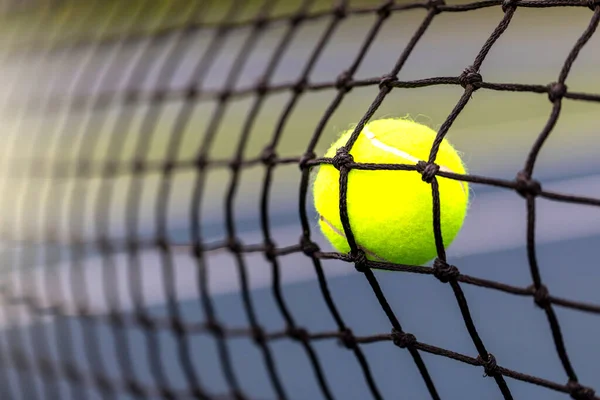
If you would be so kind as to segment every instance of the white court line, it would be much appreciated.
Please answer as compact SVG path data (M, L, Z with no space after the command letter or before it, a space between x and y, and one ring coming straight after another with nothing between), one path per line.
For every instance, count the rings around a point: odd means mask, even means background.
M511 191L498 191L474 197L464 228L448 251L449 258L487 253L521 247L525 242L525 201L518 194ZM595 207L561 203L540 199L538 203L536 241L541 244L600 234L600 208ZM142 281L138 283L142 288L148 305L164 304L165 297L160 258L156 251L141 251L140 257ZM239 291L238 276L234 259L228 254L222 253L207 257L209 272L209 284L213 295ZM178 301L197 297L196 266L187 252L174 255ZM91 257L84 261L83 273L90 289L91 308L97 312L102 312L108 308L102 281L103 266L101 257ZM314 280L315 274L312 265L303 254L294 254L280 258L282 284ZM583 178L566 180L545 185L548 190L600 197L600 174ZM265 287L271 285L271 266L261 254L250 254L246 258L251 288ZM117 254L113 258L119 284L116 290L124 310L132 308L128 283L128 260L126 254ZM281 246L296 243L300 234L299 226L273 228L272 234ZM330 278L356 272L352 266L343 262L324 262L326 275ZM72 290L69 286L69 268L56 267L56 277L61 286L55 288L68 297ZM331 249L318 230L318 223L314 220L313 238L325 251ZM250 243L261 243L263 234L258 231L243 237ZM39 273L32 271L31 282L42 281ZM15 281L12 288L17 295L23 291Z

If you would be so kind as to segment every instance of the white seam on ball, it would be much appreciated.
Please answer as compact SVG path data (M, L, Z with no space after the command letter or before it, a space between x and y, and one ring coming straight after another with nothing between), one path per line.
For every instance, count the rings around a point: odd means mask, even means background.
M327 224L329 228L333 230L334 232L345 239L346 239L346 237L344 233L340 231L324 217L321 215L319 215L320 220ZM366 253L379 260L383 262L387 261L373 252L368 250L361 246L357 244L357 246Z
M369 141L370 139L371 144L387 152L389 152L415 163L416 165L420 160L407 153L387 145L376 138L374 133L372 132L365 126L363 131Z
M389 152L400 157L408 160L417 164L420 160L413 156L405 152L393 147L387 145L376 138L374 133L369 130L367 125L363 128L363 132L372 145L383 150L384 151ZM448 168L440 164L440 170L445 172L456 173ZM467 194L464 186L464 182L459 181L464 194Z

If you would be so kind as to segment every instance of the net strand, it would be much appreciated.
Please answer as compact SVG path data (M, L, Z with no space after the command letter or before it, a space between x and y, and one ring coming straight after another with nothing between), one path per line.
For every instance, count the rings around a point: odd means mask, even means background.
M103 275L105 292L111 309L111 316L114 321L113 332L113 336L115 340L117 356L122 369L122 373L129 382L135 382L137 378L129 375L134 373L131 368L131 361L129 358L127 338L119 332L120 320L117 311L119 308L119 302L118 297L111 292L112 288L115 286L113 280L114 274L111 275L108 271L114 272L114 264L109 256L103 260L105 273ZM104 121L100 120L95 120L91 117L87 121L88 125L83 124L81 130L84 132L90 132L94 129L100 129ZM110 253L110 245L99 239L98 244L99 249ZM140 396L144 395L140 388L132 384L132 389ZM80 146L93 146L93 144L88 142L80 142ZM60 139L55 140L55 146L60 146ZM100 79L105 79L110 74L107 72ZM122 47L113 52L113 57L122 48Z
M237 190L240 169L236 163L242 159L244 146L248 137L252 123L258 112L260 96L250 108L247 120L231 164L231 179L228 185L228 189L225 199L225 223L228 243L236 265L244 308L245 312L253 331L253 340L262 352L264 363L270 378L273 389L278 398L285 399L290 398L283 386L279 372L276 366L270 345L265 341L263 329L260 325L250 292L247 262L238 250L238 240L236 232L234 212L234 201ZM244 46L242 53L246 51L248 55L264 31L262 23L257 23ZM261 21L268 13L269 9L275 5L276 1L265 1L262 5L262 12L256 19ZM273 57L266 70L273 69L276 61Z
M176 87L147 89L135 88L118 91L104 91L96 95L94 101L94 109L98 111L125 106L141 105L154 102L178 102L182 100L194 100L199 103L218 101L222 96L231 99L242 99L254 96L264 90L264 86L259 83L251 86L237 88L233 90L205 90L200 93L196 87L180 88ZM361 79L347 79L344 84L349 90L358 87L366 87L374 85L388 85L394 88L412 89L437 85L459 85L464 86L466 77L464 73L457 77L448 77L428 78L409 81L402 81L391 79L387 76ZM20 109L25 106L31 114L53 114L57 112L67 103L73 103L72 114L80 111L89 101L89 95L85 94L75 95L71 97L59 94L54 94L50 105L45 105L35 97L31 100L24 102L17 98L5 106L10 109ZM480 79L469 82L475 90L484 89L498 91L524 92L551 95L555 84L543 85L513 83L485 82ZM273 94L298 91L301 85L304 92L319 92L334 89L339 85L339 80L328 82L307 82L299 82L295 81L278 83L274 83L268 87L269 94ZM565 91L562 98L591 102L600 102L600 95L589 93Z
M17 201L15 205L16 215L21 216L22 219L16 218L17 225L15 230L18 232L20 226L24 226L28 212L25 211L32 205L26 195L31 188L22 184L21 197ZM35 354L41 354L35 357L39 360L43 359L43 354L48 354L49 348L41 344L50 342L49 333L45 326L41 326L41 331L36 338L31 337L31 347ZM27 266L34 264L34 261L27 256L33 253L27 252L22 258L20 264L18 258L15 262L18 270L17 275L21 285L34 293L37 291L37 287L31 286L29 280L24 272ZM104 371L104 366L99 362L100 357L97 348L98 339L95 332L84 330L84 339L90 347L90 357L87 362L94 363L98 363L100 371ZM41 374L44 378L41 383L42 389L46 396L58 396L57 387L47 380L48 374ZM64 339L58 339L60 348L67 350L66 355L72 354L71 349L64 343ZM110 391L110 381L101 381L100 385ZM40 371L48 370L47 366L40 361L37 366ZM38 145L37 141L32 141L31 153L35 152ZM52 37L57 31L50 36L48 43L48 49L52 48ZM82 67L91 59L91 56L83 60ZM15 129L15 132L20 133L23 125L22 124ZM38 398L37 392L31 392L32 398ZM35 81L32 81L30 88L32 91L35 87ZM38 131L34 133L39 135L43 128L39 126ZM88 54L92 54L94 47L90 46ZM110 13L107 19L107 26L110 21L112 16ZM36 390L40 385L35 386L26 390ZM61 332L55 332L56 337L61 338ZM44 283L49 284L53 279L47 279ZM81 78L81 74L75 78L74 82ZM57 372L52 369L50 369L53 376ZM107 27L105 26L99 29L100 32ZM19 122L23 121L24 113ZM51 81L49 87L55 83ZM40 70L44 65L39 65ZM49 50L44 51L47 54ZM77 86L74 83L72 87ZM45 288L48 291L52 289Z
M483 360L432 345L415 341L410 343L416 349L427 353L463 362L475 366L483 366ZM498 365L497 372L507 377L559 391L569 393L568 386L558 384L554 382L526 374L520 373ZM12 303L18 303L26 305L31 312L43 316L69 316L57 308L49 309L37 304L33 301L28 301L20 298L15 300L9 299ZM386 334L378 334L366 336L353 336L354 343L365 344L397 340L398 333L393 332ZM307 340L327 340L334 339L342 341L347 337L345 332L336 330L327 332L314 332L305 331ZM254 331L250 328L238 328L221 325L219 328L222 335L228 338L253 337ZM68 373L67 378L78 385L84 386L95 383L90 380L81 379L73 376L88 376L89 374L80 368L76 368L71 364L64 364ZM209 334L215 332L215 327L208 324L189 324L185 329L191 334ZM264 336L266 340L276 341L289 339L291 333L287 330L265 332ZM152 329L169 331L172 327L171 320L155 318L152 324ZM13 355L22 366L23 371L27 371L26 356L20 350L14 350ZM122 321L123 327L127 329L136 329L139 325L139 320L125 317ZM113 323L108 316L87 315L83 318L94 319L108 324ZM157 388L147 388L148 393L157 392ZM52 364L51 359L45 359L47 364Z
M26 334L17 330L12 333L3 333L3 338L7 345L2 347L2 352L4 355L11 354L11 356L6 356L5 361L11 360L16 363L18 358L9 351L5 350L21 343L21 333ZM18 377L18 383L22 393L28 393L34 399L40 398L37 391L37 386L30 387L20 374ZM17 316L15 316L15 310L3 310L3 317L10 321L20 321L22 316L20 312L16 312ZM14 146L17 135L9 135L9 139L6 148L5 160ZM14 396L15 391L10 380L10 379L2 377L8 380L7 385L2 387L6 389L8 395ZM11 94L17 93L18 89L15 81L12 81L12 85L8 86L7 91ZM16 56L16 60L20 66L24 65L26 60L26 54L21 53L21 57ZM7 265L13 265L18 262L14 259L14 255L10 254L7 258ZM42 12L39 17L40 21L36 25L41 32L42 22L47 15ZM19 36L17 29L12 29L10 38L12 39ZM28 356L23 356L23 363L29 366L31 362ZM36 35L36 28L29 31L32 36ZM4 58L8 60L11 52L9 50ZM55 32L49 32L47 37L51 38ZM10 164L6 163L5 168L10 168ZM14 50L17 46L11 46L10 50Z
M366 257L364 252L358 248L351 227L347 207L347 188L350 170L346 165L354 160L349 153L358 136L392 88L386 85L380 85L380 92L365 114L356 126L344 147L340 148L333 160L334 166L339 169L339 200L340 218L345 236L355 262L356 269L364 274L376 297L392 326L394 331L401 335L405 334L399 321L384 295L372 271L365 267ZM437 12L434 7L428 13L416 32L405 48L391 72L387 80L394 80L412 51L432 21ZM418 369L432 399L440 399L438 392L421 356L412 346L406 346ZM372 30L372 35L368 36L371 40L367 42L369 46L375 38L375 34L390 15L390 8L394 2L385 2L378 11L379 16L377 30ZM350 79L354 71L351 68L350 72L341 76L345 79ZM368 46L362 48L362 54L366 54ZM358 69L358 64L354 63L354 70Z
M197 175L193 198L198 201L192 202L190 211L191 219L191 236L192 244L190 252L198 264L197 287L200 294L200 305L204 312L209 332L216 342L222 371L230 391L234 398L247 398L242 392L237 376L234 371L232 359L229 348L218 320L209 294L208 281L208 271L204 254L206 248L202 245L201 230L198 224L200 220L199 214L201 196L203 185L203 173L201 169ZM205 81L206 77L211 66L211 62L219 51L229 32L227 28L220 28L213 37L204 56L199 59L188 83L188 87L195 87ZM173 158L182 138L186 127L196 105L190 97L176 118L172 133L174 141L169 153ZM234 18L239 9L236 4L232 4L224 20L228 21Z
M94 132L100 132L103 126L107 121L99 118L92 113L93 106L88 106L81 125L74 127L76 131L75 142L76 153L80 156L72 163L77 170L80 164L80 160L84 159L86 154L93 154L93 149L98 145L97 136ZM70 219L71 232L80 237L86 229L84 225L86 208L85 204L88 198L84 189L76 184L70 187L67 203L72 211L68 215ZM115 268L114 261L107 257L103 257L103 267L100 285L107 299L110 315L116 322L116 328L121 322L118 312L120 301L113 281ZM166 388L169 382L158 352L153 351L149 358L149 366L154 378L159 384L159 388ZM129 358L129 349L123 339L115 339L116 351L125 350L117 358L120 374L133 380L127 368L132 362ZM73 248L72 247L75 267L73 271L74 278L84 266L83 262L87 251L83 242ZM159 348L157 334L151 329L145 329L146 343L148 351ZM98 78L96 87L102 87L103 80L109 81L111 74L110 67L111 63L105 64L104 73ZM55 141L57 147L71 139L67 135L69 130L65 127L58 130L63 136ZM83 290L74 296L85 296L85 303L82 313L89 312L89 299ZM103 396L107 398L113 393L104 393L107 391L112 392L114 388L108 388L104 385L97 385ZM99 351L94 349L94 359L102 365L107 363ZM120 46L109 55L116 58L120 51L127 51L123 40ZM83 327L88 331L96 331L95 326L89 320ZM135 72L145 76L150 68L146 67L141 71L137 68ZM163 64L159 73L161 77L169 72ZM104 246L99 246L98 250L101 252L110 250L104 242ZM177 44L170 48L172 52L176 54ZM113 329L113 336L124 336ZM134 62L140 63L143 56L139 58L134 58ZM163 397L172 398L165 390ZM144 52L150 51L148 46L141 51ZM130 79L138 78L140 76L132 75ZM132 251L131 257L135 258L135 251ZM85 87L85 81L81 80L81 85ZM129 215L130 219L134 219L136 215ZM88 104L93 105L95 98ZM135 230L135 221L131 227ZM102 371L107 369L103 365ZM86 350L90 349L86 345Z
M52 51L57 52L65 47L75 50L86 47L93 41L99 42L100 47L111 46L123 39L118 35L107 34L100 38L93 34L89 36L81 35L75 39L65 39L57 43ZM515 6L525 8L584 7L590 8L594 1L584 0L516 0L511 2ZM229 31L247 29L257 23L254 18L235 21L218 21L214 23L198 23L190 25L186 30L191 34L195 34L202 30L225 29ZM128 34L127 44L135 45L146 40L150 37L158 42L167 38L181 29L179 25L166 25L152 31L142 30ZM502 6L504 0L485 0L463 4L441 5L437 8L442 12L465 12L498 6ZM7 40L13 54L23 51L38 51L44 49L45 45L38 38L43 35L38 34L22 42ZM379 10L379 6L368 5L360 7L344 6L344 12L348 16L372 15ZM431 6L429 1L388 5L389 11L395 12L416 9L427 9ZM295 14L282 14L263 18L262 23L271 27L275 27L281 24L286 24ZM332 14L332 10L320 10L307 13L304 19L309 22L327 18ZM12 46L14 42L16 46Z
M299 80L298 89L289 100L276 126L273 138L268 146L264 150L261 158L266 167L265 170L264 183L261 193L261 225L263 233L265 252L265 256L272 266L272 292L277 304L284 319L290 336L301 343L309 358L313 367L321 392L326 399L334 399L332 393L315 350L309 341L306 331L302 328L298 328L297 324L286 304L282 290L280 278L280 268L275 251L275 245L269 229L269 192L271 185L274 164L272 163L279 140L283 131L283 127L301 93L301 84L307 79L324 47L337 25L339 18L335 18L324 33L305 66ZM273 55L271 62L260 80L261 84L270 85L269 78L273 73L277 60L281 59L282 55L289 45L293 36L296 32L295 26L303 19L312 2L303 2L302 6ZM249 127L251 123L247 120L245 134L249 135ZM241 154L238 154L238 160L242 160ZM265 93L256 100L263 99Z

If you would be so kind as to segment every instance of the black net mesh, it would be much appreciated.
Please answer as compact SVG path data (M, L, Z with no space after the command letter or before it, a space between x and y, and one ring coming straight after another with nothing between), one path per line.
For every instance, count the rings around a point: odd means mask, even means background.
M600 103L600 94L568 90L569 75L600 22L600 3L596 0L480 1L450 5L438 0L418 2L280 2L269 0L244 2L59 2L5 3L2 49L6 72L3 86L2 265L2 336L0 342L0 390L3 399L164 398L231 399L260 399L243 382L244 368L265 368L272 399L305 398L298 389L289 387L276 354L278 343L289 342L300 348L312 374L302 385L316 385L322 399L339 398L331 383L332 367L325 367L319 343L336 342L347 350L360 372L360 383L374 399L390 398L374 368L378 359L364 355L369 346L384 342L388 353L409 354L420 378L413 382L434 399L457 397L439 388L429 366L435 356L475 368L495 385L488 398L517 398L511 388L516 381L547 388L551 398L600 399L594 391L599 382L580 382L561 332L557 307L598 315L600 305L554 296L543 281L536 251L536 203L542 198L584 206L600 206L600 199L546 190L534 176L537 157L558 121L565 99ZM441 227L437 176L515 191L526 205L526 248L531 285L519 286L466 275L447 261ZM354 169L394 169L419 172L432 187L434 231L438 255L431 266L396 265L367 260L354 241L345 200L349 172ZM514 180L443 172L435 164L438 147L464 109L477 101L476 93L525 92L548 97L550 113ZM356 164L348 153L361 130L395 90L409 97L413 92L440 85L462 90L450 113L445 113L429 158L415 165ZM502 366L480 333L463 289L470 285L512 296L529 297L544 315L562 368L562 378L547 379ZM517 14L528 8L558 8L588 13L553 82L544 84L486 82L484 63ZM428 276L450 286L475 351L467 355L420 341L385 294L377 270ZM400 80L402 69L436 20L455 13L473 14L489 35L476 37L481 48L474 58L465 56L458 75ZM358 335L340 310L325 271L332 259L361 273L390 323L387 331ZM352 251L348 254L324 252L317 242L310 200L311 171L324 162L340 170L340 216ZM301 324L281 282L282 266L294 253L302 258L292 268L310 268L318 281L319 292L335 328L314 331ZM232 326L217 311L210 285L213 260L224 254L232 260L246 323ZM333 79L314 82L311 75L342 24L355 18L366 18L369 24L351 59L333 61ZM318 146L338 108L360 88L367 88L368 105L343 116L345 122L359 121L349 142L334 159L320 158ZM294 192L299 223L297 242L282 246L273 230L272 205L280 187L276 172L282 168L300 169L282 188ZM369 77L356 77L389 19L407 12L417 29L398 35L386 51L396 60L387 73ZM266 329L252 294L253 260L257 254L266 258L271 275L269 283L273 306L280 316L279 329ZM259 199L253 211L261 234L256 242L245 241L238 225L238 203L245 183L258 188ZM180 307L178 256L194 264L190 282L196 293L192 311L204 316L190 321ZM313 33L300 58L289 63L297 78L277 79L280 63L303 28ZM214 392L194 340L205 336L217 361L208 366L222 375L226 390ZM222 240L205 239L206 203L214 199L220 204ZM237 366L235 339L250 339L261 356L257 364ZM164 313L149 312L143 282L155 278L164 298ZM311 116L292 117L301 102L327 94L322 108ZM291 151L281 149L282 138L300 119L311 120L290 134L298 137ZM187 222L184 236L171 234L175 213ZM262 68L244 83L239 77L259 57ZM87 259L94 254L101 260L97 275L86 273ZM213 66L224 56L231 67L216 78ZM168 357L158 351L166 333L174 343ZM271 52L257 54L261 40L270 40ZM158 267L149 272L146 251L151 251ZM237 38L236 49L221 53L233 35ZM183 383L174 386L169 375L176 369ZM478 19L475 13L490 9L494 18ZM404 388L393 385L394 398L404 398ZM232 118L240 123L235 132L227 132ZM141 377L140 364L148 371L149 379ZM467 387L460 398L471 398Z

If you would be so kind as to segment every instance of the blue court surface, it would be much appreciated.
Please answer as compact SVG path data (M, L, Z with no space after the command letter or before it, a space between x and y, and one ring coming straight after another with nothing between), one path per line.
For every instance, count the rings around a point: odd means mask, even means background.
M168 329L147 333L137 328L126 328L126 353L134 368L125 372L119 360L121 328L110 329L108 325L69 317L36 322L20 330L8 329L4 345L34 343L36 338L51 344L45 348L56 358L56 344L67 335L72 354L60 354L61 359L69 360L84 369L96 368L112 378L134 377L152 387L158 378L175 391L187 389L177 338ZM476 194L463 230L449 252L449 261L465 274L527 288L532 283L525 250L525 200L511 191L483 190ZM562 384L567 379L555 350L548 321L530 298L462 284L475 324L484 343L501 366ZM596 208L538 200L537 251L543 280L554 296L595 304L600 303L597 245L600 239L600 214ZM375 272L387 298L403 326L421 342L475 357L476 351L468 335L452 290L429 275L382 272ZM330 260L322 263L333 299L345 321L357 336L389 333L391 327L364 277L348 263ZM311 332L329 332L337 329L326 306L311 261L301 253L279 258L284 300L297 324ZM425 385L408 352L394 346L389 340L361 345L381 394L387 399L428 399ZM600 324L598 315L556 307L566 347L581 383L594 387L600 382L600 373L596 365L600 352L597 342ZM500 399L500 393L492 378L484 377L483 369L439 356L423 353L423 358L443 399ZM234 258L225 251L206 255L212 297L218 320L228 328L246 328L250 325L240 295L239 276ZM364 399L372 398L355 356L332 338L311 342L335 398ZM306 352L301 345L286 338L267 342L286 391L291 399L323 399ZM227 339L235 373L244 392L255 399L276 399L261 353L249 337ZM251 299L258 321L266 332L283 331L285 324L270 287L272 276L271 266L259 252L243 257L251 286ZM228 393L215 339L205 332L189 335L186 350L203 386L212 393ZM194 264L186 252L172 256L177 302L185 322L192 324L206 321L198 294ZM169 317L160 257L153 250L140 253L141 281L136 283L144 295L148 312L155 316ZM91 255L84 263L85 278L89 286L91 308L100 314L109 307L101 272L107 267L97 255ZM545 189L600 197L600 175L589 175L547 181ZM100 394L82 385L70 387L13 373L8 376L12 385L25 382L29 390L60 390L78 398L101 398ZM132 310L128 272L131 267L125 254L111 257L120 287L107 289L118 297L120 310ZM274 219L273 235L281 246L295 244L301 231L292 210ZM516 399L565 399L567 395L508 378L508 384ZM244 243L260 243L262 236L251 216L238 224ZM316 229L313 236L324 249L329 249ZM58 275L69 270L66 263L55 271ZM223 232L212 229L216 240ZM65 285L65 293L74 291Z

